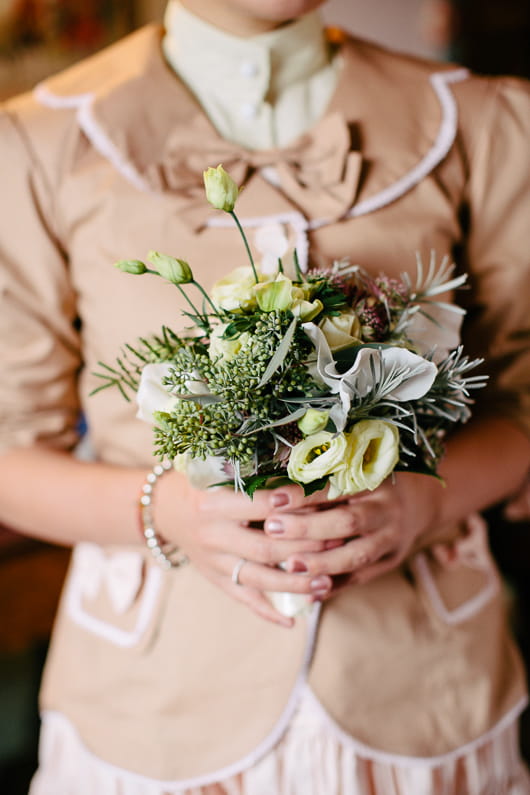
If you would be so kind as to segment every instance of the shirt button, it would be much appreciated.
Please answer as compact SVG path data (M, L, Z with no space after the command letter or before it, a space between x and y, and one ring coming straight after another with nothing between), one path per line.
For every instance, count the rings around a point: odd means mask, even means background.
M240 65L239 71L242 77L249 78L253 78L257 76L259 71L258 65L254 62L250 61L243 61Z
M243 118L248 120L252 119L256 117L258 112L258 108L256 104L248 102L244 103L240 106L240 114Z

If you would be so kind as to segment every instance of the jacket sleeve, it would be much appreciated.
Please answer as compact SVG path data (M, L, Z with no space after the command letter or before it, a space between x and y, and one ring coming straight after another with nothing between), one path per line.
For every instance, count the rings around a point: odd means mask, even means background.
M75 293L69 281L67 261L53 227L53 207L52 194L43 170L30 149L22 129L13 116L2 109L0 113L0 173L2 177L0 220L0 451L13 447L42 443L67 449L76 443L79 412L76 383L80 364L79 332L76 327Z
M486 358L482 369L489 374L489 386L477 394L477 411L506 416L517 423L530 435L530 125L530 85L524 81L507 78L489 80L490 94L482 104L481 113L475 113L473 136L475 144L470 153L469 174L467 189L468 227L464 255L471 283L468 313L462 332L466 351Z

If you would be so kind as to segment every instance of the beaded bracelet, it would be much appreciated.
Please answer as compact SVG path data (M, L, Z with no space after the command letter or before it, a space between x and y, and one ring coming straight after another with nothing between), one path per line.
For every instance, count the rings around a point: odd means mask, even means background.
M153 521L152 508L152 497L154 488L159 478L173 467L170 461L166 461L156 465L148 475L142 489L142 493L139 503L141 526L142 533L148 548L159 564L166 568L177 568L186 564L190 561L185 554L180 551L178 547L165 539L156 532Z

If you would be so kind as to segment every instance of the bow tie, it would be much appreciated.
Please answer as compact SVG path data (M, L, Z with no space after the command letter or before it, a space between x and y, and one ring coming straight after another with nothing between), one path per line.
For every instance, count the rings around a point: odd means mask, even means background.
M239 186L245 185L255 171L260 171L309 219L337 220L348 212L354 201L363 160L359 151L351 151L351 138L349 129L342 115L336 112L325 117L309 132L299 137L291 146L263 151L253 151L220 138L205 117L199 116L188 125L179 125L169 136L161 161L148 167L144 174L153 188L173 192L178 203L179 216L194 228L199 228L205 224L211 210L206 204L202 174L206 168L221 163Z

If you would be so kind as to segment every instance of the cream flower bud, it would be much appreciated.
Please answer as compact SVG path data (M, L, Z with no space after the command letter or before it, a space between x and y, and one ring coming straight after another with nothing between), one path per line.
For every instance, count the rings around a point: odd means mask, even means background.
M147 272L148 269L144 263L138 260L121 260L113 264L115 267L124 272L135 275L141 275Z
M274 281L256 284L253 289L255 294L258 305L263 312L281 311L285 311L291 307L292 301L291 290L292 292L292 281L282 274L279 274Z
M239 188L227 172L223 169L222 165L218 165L217 168L209 167L203 174L207 200L214 208L228 212L233 211L235 205L239 194Z
M156 251L149 251L148 258L153 265L156 271L165 279L175 284L185 284L193 281L193 275L189 264L183 260L172 257L168 255L162 254Z
M309 408L301 419L297 423L298 427L302 433L306 436L322 431L326 427L329 417L329 412L315 409Z
M304 322L308 322L314 319L322 311L324 307L321 301L318 298L311 302L309 301L296 299L290 308L293 315L300 318Z
M345 435L347 444L345 455L346 466L332 475L330 479L329 499L334 499L338 497L359 492L365 490L374 490L388 477L398 463L399 457L399 431L393 424L380 420L362 420L352 427L351 432Z
M307 437L292 448L287 467L288 476L293 480L302 483L308 483L331 474L344 466L344 456L346 448L346 439L344 434L333 434L325 431L321 431Z

